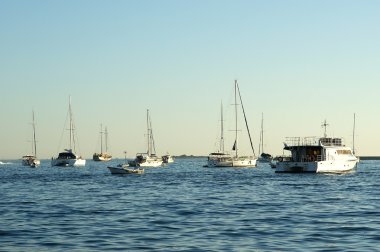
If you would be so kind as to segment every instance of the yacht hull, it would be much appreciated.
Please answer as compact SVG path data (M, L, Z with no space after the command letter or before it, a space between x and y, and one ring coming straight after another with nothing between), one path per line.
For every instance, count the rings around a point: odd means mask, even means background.
M302 172L311 173L340 173L347 172L355 168L357 163L356 159L351 160L347 160L343 161L344 160L333 161L329 160L329 161L304 162L277 162L275 173L298 173Z
M68 167L76 167L85 166L86 160L84 159L52 159L51 164L51 166Z

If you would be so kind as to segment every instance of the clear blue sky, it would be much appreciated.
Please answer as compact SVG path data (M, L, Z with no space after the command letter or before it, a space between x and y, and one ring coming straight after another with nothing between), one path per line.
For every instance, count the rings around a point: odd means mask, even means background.
M168 153L176 155L185 154L206 155L216 149L219 132L220 103L223 99L226 114L225 131L227 145L232 146L231 100L234 80L238 78L256 149L258 145L261 116L264 112L265 152L281 155L284 138L288 136L322 136L321 122L326 118L330 126L327 134L344 137L348 145L352 144L353 112L357 114L356 148L359 155L380 155L379 135L380 121L378 115L380 87L380 1L339 1L284 1L240 1L37 1L1 0L0 5L0 85L1 89L0 110L1 121L0 142L0 160L18 158L30 151L31 127L31 110L35 109L37 125L38 153L39 158L50 158L66 147L65 142L60 143L67 111L69 94L71 95L81 154L88 158L98 149L100 123L108 126L110 152L115 156L123 157L124 149L131 158L137 152L145 152L146 109L150 108L158 155ZM248 142L242 132L242 152L248 152Z

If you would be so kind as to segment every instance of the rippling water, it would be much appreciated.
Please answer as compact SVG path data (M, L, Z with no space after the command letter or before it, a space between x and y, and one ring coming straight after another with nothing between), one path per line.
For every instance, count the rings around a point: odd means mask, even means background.
M268 164L259 164L258 168L243 169L225 168L219 169L202 167L206 160L200 159L177 159L176 163L160 168L146 168L145 174L120 176L110 174L105 165L120 162L100 163L88 161L85 168L51 168L49 159L42 161L42 166L37 169L22 167L19 161L0 165L0 251L134 251L138 250L147 251L380 251L380 198L379 193L380 161L362 161L354 172L339 175L307 174L275 174Z

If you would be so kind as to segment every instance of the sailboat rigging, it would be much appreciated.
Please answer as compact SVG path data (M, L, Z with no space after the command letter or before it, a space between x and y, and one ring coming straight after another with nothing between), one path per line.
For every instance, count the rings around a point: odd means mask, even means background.
M156 153L155 145L153 135L152 124L149 112L149 109L147 109L147 115L146 119L147 127L147 152L145 153L137 153L136 156L135 160L129 162L130 167L131 166L152 167L156 167L161 166L163 162L162 159L157 156Z
M75 129L73 119L73 115L71 105L71 97L69 97L69 112L68 110L69 118L69 149L65 149L64 151L59 153L57 158L52 158L51 163L52 166L85 166L86 160L81 158L82 157L75 154L76 151L75 146L76 148L74 129ZM74 153L73 150L73 146L74 148Z
M259 149L259 153L261 153L259 158L258 159L259 162L270 162L272 160L272 156L269 154L264 152L264 131L263 129L264 125L264 121L263 112L262 114L261 125L260 138Z
M32 155L26 155L22 157L22 164L25 166L36 167L40 165L40 160L37 159L37 151L35 125L35 120L34 109L32 112L32 127L33 131L32 140Z
M102 123L100 126L100 149L101 149L100 153L94 153L93 156L93 160L96 161L110 161L112 158L112 156L106 152L108 152L108 133L107 128L106 126L104 131L103 133ZM103 134L105 137L105 152L103 152Z
M237 80L235 80L234 89L234 96L235 100L234 104L235 108L235 136L234 143L232 149L234 152L233 156L227 153L224 153L224 149L223 126L223 116L221 112L222 123L221 124L221 147L223 141L223 151L218 152L214 153L210 153L208 158L207 167L255 167L257 159L255 157L255 153L252 141L244 108L242 99ZM238 110L237 95L239 95L240 103L243 113L246 127L251 146L252 150L253 156L239 156L238 151L239 151L238 138Z

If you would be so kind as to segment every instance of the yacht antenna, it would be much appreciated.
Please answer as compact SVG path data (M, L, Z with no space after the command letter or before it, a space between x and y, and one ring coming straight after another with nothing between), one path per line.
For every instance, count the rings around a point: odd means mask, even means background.
M326 119L325 119L321 126L324 127L324 137L326 138L327 137L327 133L326 132L327 126L329 126L329 124L327 124Z

